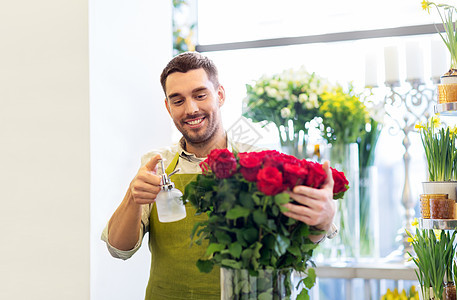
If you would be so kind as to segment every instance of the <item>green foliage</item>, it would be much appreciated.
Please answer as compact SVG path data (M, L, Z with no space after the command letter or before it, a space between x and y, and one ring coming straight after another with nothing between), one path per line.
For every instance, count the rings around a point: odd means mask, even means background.
M320 102L320 96L328 85L325 81L314 73L308 73L304 67L297 70L286 70L279 74L275 74L271 76L263 76L252 84L246 84L247 96L244 101L246 106L244 116L250 118L255 122L260 122L265 121L274 123L278 128L282 125L287 126L288 120L293 120L294 132L305 129L304 125L316 116Z
M436 300L441 299L441 295L443 295L443 281L452 281L452 274L453 260L455 252L454 240L457 232L450 233L445 231L441 231L440 234L435 234L434 230L428 229L419 230L417 227L414 237L409 231L406 231L412 244L415 253L415 257L410 253L408 253L418 268L416 275L421 286L423 295L428 295L429 291L428 287L432 287Z
M430 13L429 8L430 6L434 6L439 14L446 33L444 35L437 29L451 56L451 62L450 69L457 69L457 32L455 29L454 14L457 10L454 6L446 4L440 4L423 0L422 5L423 9Z
M283 204L292 201L287 193L283 193L273 196L267 196L257 190L256 184L245 180L241 174L238 173L228 179L217 179L214 174L198 175L196 181L187 185L183 197L188 200L196 209L198 214L204 213L208 215L208 220L196 223L191 235L193 242L200 245L203 240L208 240L209 244L205 254L197 263L197 267L203 272L209 272L214 265L236 269L245 269L252 275L257 275L264 269L294 269L308 275L302 280L305 286L302 297L315 284L315 271L309 268L313 251L318 246L309 239L309 234L320 234L322 231L314 231L306 224L287 217L280 213ZM239 290L244 290L245 283L240 284Z
M456 133L457 129L455 127L454 129L441 127L440 118L433 117L425 124L419 123L414 128L419 129L423 146L425 151L428 166L429 178L430 181L452 181L457 179L457 173L456 169L457 165Z
M356 142L357 138L361 136L365 128L365 126L369 118L369 114L364 103L361 100L361 96L355 93L354 92L351 85L348 92L344 91L342 87L338 86L333 89L322 94L322 104L319 108L319 113L322 118L324 127L324 136L330 143L347 144Z
M321 94L326 90L328 85L327 81L316 74L307 72L305 68L302 67L296 70L291 69L269 76L265 75L260 78L251 84L246 84L246 97L244 100L243 116L252 119L253 122L259 122L274 123L278 131L280 143L284 147L289 148L288 153L297 156L301 155L298 151L299 146L306 150L306 143L304 138L302 142L298 137L301 130L306 134L308 130L305 124L312 120L317 116L319 106L321 102ZM281 134L281 128L288 134Z

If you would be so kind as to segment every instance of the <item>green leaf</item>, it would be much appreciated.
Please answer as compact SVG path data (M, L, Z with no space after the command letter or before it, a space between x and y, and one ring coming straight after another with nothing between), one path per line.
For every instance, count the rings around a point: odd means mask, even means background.
M251 244L257 240L258 238L258 231L256 228L250 227L252 228L248 228L244 230L243 231L243 236L248 243Z
M306 278L307 282L304 282L305 286L309 289L313 287L315 283L316 277L315 269L311 268L309 268L307 272L308 277Z
M278 206L274 206L270 209L272 209L272 212L273 216L277 217L279 214L280 209L279 208Z
M230 267L236 269L240 269L241 267L241 262L229 259L222 259L221 261L221 265L224 266Z
M238 242L244 247L248 246L247 245L247 243L244 237L243 230L244 229L237 229L236 228L235 233L237 237L237 242Z
M260 226L261 225L266 225L268 218L266 214L260 209L253 211L253 218L255 223Z
M295 256L298 257L300 257L301 253L299 247L297 245L293 245L287 248L288 253L289 252Z
M196 264L200 272L207 273L211 272L213 268L214 264L211 260L203 260L199 259Z
M257 205L261 205L261 200L262 194L258 193L253 193L252 196L252 198L255 204Z
M229 253L235 258L239 258L241 254L242 248L241 244L239 242L235 242L229 246Z
M273 232L277 231L277 227L275 221L276 220L270 219L267 222L267 227L271 230L269 231ZM274 206L273 208L275 208Z
M253 201L253 198L250 193L242 191L240 194L239 200L243 207L250 209L253 209L255 204Z
M272 298L271 292L269 291L267 291L262 293L258 296L258 300L271 300Z
M209 257L210 256L214 253L216 252L220 252L221 250L225 249L226 245L215 243L210 243L206 251L205 256Z
M302 289L302 290L297 296L296 300L309 300L310 298L307 290L306 289Z
M281 193L274 196L274 201L278 206L282 206L282 205L290 202L290 195L287 193Z
M273 249L273 248L275 244L275 239L273 235L269 234L265 236L264 236L262 240L262 242L265 246L265 247L269 249Z
M278 256L279 256L283 255L286 251L290 244L290 240L286 237L279 234L276 237L276 241L274 249Z
M246 208L236 205L236 206L228 211L225 218L233 220L241 217L245 217L249 216L250 212L250 210Z
M231 239L230 235L223 231L219 230L217 230L214 234L217 240L220 244L229 245L232 243L232 239Z
M248 266L250 261L253 254L253 249L248 248L248 249L243 250L241 254L241 257L243 261L244 266L246 267Z

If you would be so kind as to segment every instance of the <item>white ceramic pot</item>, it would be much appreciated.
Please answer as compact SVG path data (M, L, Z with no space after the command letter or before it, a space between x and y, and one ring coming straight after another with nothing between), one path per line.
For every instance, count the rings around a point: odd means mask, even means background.
M423 294L422 295L422 290L420 284L418 287L419 299L422 300L427 300L434 299L433 294L433 290L430 286L430 298L426 299L425 298Z
M448 198L450 199L457 200L457 181L440 181L432 182L428 181L430 182L422 182L423 188L423 193L426 194L448 194Z
M453 84L457 83L457 76L442 76L440 79L441 84Z

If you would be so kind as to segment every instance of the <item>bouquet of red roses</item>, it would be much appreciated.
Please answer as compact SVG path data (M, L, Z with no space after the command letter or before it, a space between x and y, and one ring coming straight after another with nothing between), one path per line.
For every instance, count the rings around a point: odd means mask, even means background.
M269 269L285 269L301 271L308 275L300 281L306 285L299 297L309 294L307 290L314 285L315 279L314 269L308 268L314 247L318 246L309 239L309 235L322 233L305 224L285 216L280 212L285 211L284 204L293 201L285 191L291 190L297 185L304 185L320 189L326 179L326 173L321 164L296 158L273 150L243 153L233 153L226 149L215 149L210 153L205 161L200 164L202 171L193 182L187 185L183 197L194 206L198 214L204 213L208 214L208 220L195 224L192 236L199 245L204 239L209 241L205 256L196 262L201 272L210 272L214 265L236 269L247 269L251 275L258 275L260 270ZM334 181L334 199L341 198L349 185L344 173L331 168Z

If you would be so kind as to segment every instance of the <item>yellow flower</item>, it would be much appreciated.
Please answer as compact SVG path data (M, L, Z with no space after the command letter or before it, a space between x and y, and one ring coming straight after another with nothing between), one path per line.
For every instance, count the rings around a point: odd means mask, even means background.
M422 123L423 122L418 122L420 123L415 124L415 129L419 129L417 130L424 129L425 128Z
M440 241L441 231L442 230L437 229L433 229L435 235L438 241Z
M422 5L422 9L427 11L429 14L430 12L429 10L430 4L431 3L425 0L423 0L421 4Z
M410 244L411 246L414 241L414 239L410 237L408 237L407 242L411 243Z
M430 127L436 128L440 126L440 118L436 117L431 117L430 122Z
M418 223L418 219L416 218L414 218L413 222L411 224L412 226L416 226L420 223Z
M332 118L333 116L334 115L330 112L325 112L324 115L326 118Z
M454 137L455 134L456 136L457 132L457 126L453 126L455 127L449 128L451 137Z

